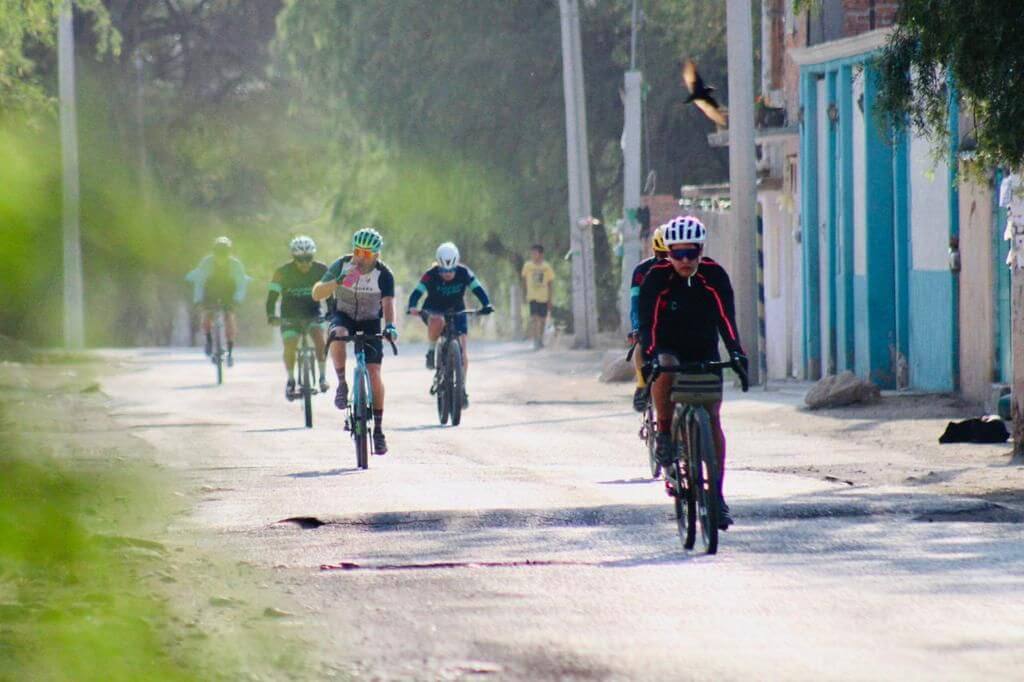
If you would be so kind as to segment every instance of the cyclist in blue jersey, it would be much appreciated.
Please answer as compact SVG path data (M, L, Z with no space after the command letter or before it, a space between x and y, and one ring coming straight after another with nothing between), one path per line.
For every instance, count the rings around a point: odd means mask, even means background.
M460 262L460 252L453 242L445 242L439 246L436 252L436 264L423 274L418 285L411 294L407 306L409 314L419 314L427 327L430 347L426 355L426 367L433 370L435 361L435 345L443 330L444 324L444 312L463 311L465 294L468 289L477 297L481 305L480 314L490 314L494 310L484 287L469 268ZM462 350L464 372L468 372L468 315L462 314L455 317L454 321ZM468 393L464 391L463 408L468 407ZM420 298L426 297L420 308Z
M194 293L193 302L202 311L201 326L205 336L205 353L209 356L212 352L212 327L214 315L220 311L224 311L224 326L227 349L226 363L229 367L233 365L233 352L236 336L237 325L235 309L244 301L249 280L241 261L231 254L233 246L232 241L227 236L221 236L215 240L212 253L204 257L195 269L188 273L185 279L192 284Z

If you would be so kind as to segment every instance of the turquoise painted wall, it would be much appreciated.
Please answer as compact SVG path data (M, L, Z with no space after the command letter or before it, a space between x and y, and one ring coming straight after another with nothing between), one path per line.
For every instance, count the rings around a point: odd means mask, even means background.
M917 390L932 391L953 391L953 378L954 364L951 349L951 307L949 303L953 296L952 275L947 271L915 271L910 272L909 284L911 312L909 364L911 387Z

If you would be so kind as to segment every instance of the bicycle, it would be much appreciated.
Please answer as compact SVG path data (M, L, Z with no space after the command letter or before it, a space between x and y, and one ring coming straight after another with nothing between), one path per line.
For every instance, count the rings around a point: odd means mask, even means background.
M675 404L671 428L675 456L670 466L662 467L667 490L674 499L677 528L685 550L691 550L695 545L697 525L700 526L702 545L706 554L716 554L718 545L721 473L718 469L718 460L711 429L710 417L705 405L722 400L723 378L716 370L731 368L739 375L744 393L749 389L747 376L743 367L735 360L680 363L672 353L658 352L648 386L664 373L674 374L671 397Z
M224 377L224 367L227 354L224 349L224 317L226 309L222 306L218 306L214 312L212 330L212 338L213 342L212 351L210 356L211 362L216 366L216 375L217 385L222 385Z
M280 323L282 327L300 330L300 339L296 357L296 361L298 392L302 398L306 428L312 428L313 423L312 396L320 393L313 380L316 375L316 358L315 349L309 339L309 329L314 325L319 324L322 320L318 318L309 319L280 318Z
M436 396L439 422L445 426L450 418L452 427L460 425L465 391L465 380L462 350L457 331L453 322L456 317L462 314L472 315L479 314L481 310L461 310L440 312L422 311L427 315L439 315L444 317L444 327L435 352L435 376L429 393Z
M369 441L370 435L369 423L372 416L373 395L365 358L365 344L372 339L386 339L392 348L394 356L398 353L395 343L380 333L370 334L360 331L353 335L343 336L332 336L328 338L326 352L332 342L353 343L356 363L353 373L353 379L344 428L350 433L355 444L357 467L364 470L368 468Z
M661 467L656 454L656 422L653 404L648 387L646 393L646 406L641 415L641 424L638 433L639 438L643 441L647 450L652 479L658 479L661 474ZM633 342L627 354L626 361L631 362L637 344Z

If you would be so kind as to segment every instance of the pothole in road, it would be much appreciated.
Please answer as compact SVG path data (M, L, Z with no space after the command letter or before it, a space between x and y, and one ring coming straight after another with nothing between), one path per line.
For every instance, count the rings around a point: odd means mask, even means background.
M990 503L978 508L939 511L922 514L914 518L915 521L924 522L985 523L1024 523L1024 512Z
M342 562L335 564L321 564L320 571L387 571L410 570L427 570L469 568L509 568L532 567L561 566L604 566L608 562L578 560L508 560L504 561L457 561L395 564L366 565L353 562Z
M283 519L277 522L277 524L291 523L296 525L303 530L317 529L327 523L315 517L290 517L292 518Z
M672 513L668 505L609 505L611 506L533 510L491 510L479 513L451 512L412 512L371 514L363 517L326 520L313 516L296 516L280 520L276 524L292 524L303 530L315 530L325 526L350 528L377 533L408 531L437 532L558 528L619 528L635 526L652 526L672 521ZM818 502L793 503L763 502L744 503L737 501L732 505L734 518L751 521L864 520L901 517L926 522L1023 523L1024 512L991 502L937 501L931 503L896 501L881 504L864 501L829 500Z

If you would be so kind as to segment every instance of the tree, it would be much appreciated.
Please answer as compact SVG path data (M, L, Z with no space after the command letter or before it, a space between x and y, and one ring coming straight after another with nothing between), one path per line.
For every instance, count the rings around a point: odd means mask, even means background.
M16 3L5 2L0 10L0 99L0 112L37 115L53 108L53 102L38 77L36 59L32 59L32 51L52 55L57 33L57 21L65 0L24 0ZM97 43L101 51L116 53L119 48L120 35L111 27L109 16L101 0L79 0L73 3L80 11L92 17Z
M429 3L410 3L307 0L288 2L278 21L280 54L319 105L373 136L384 151L382 176L391 178L374 194L373 218L403 230L397 237L411 244L445 234L486 252L510 275L529 244L542 240L554 254L567 250L565 152L558 5L530 0L447 0ZM706 56L709 76L724 76L724 11L716 3L648 1L648 21L642 39L640 64L648 78L648 167L658 169L660 192L674 192L682 179L718 180L727 175L723 153L707 148L708 125L682 104L677 62L684 55ZM622 107L618 94L629 57L630 1L584 3L581 18L593 206L597 217L621 215L621 153ZM617 326L615 265L603 239L598 241L599 273L599 301L605 304L603 329ZM342 163L360 165L359 155L339 148ZM349 187L339 187L339 203L350 199Z
M1002 167L1019 170L1024 169L1024 35L1024 4L1018 0L903 0L897 16L897 24L880 61L882 88L880 103L884 111L899 125L910 125L938 142L946 143L951 133L948 123L949 83L973 117L977 160L982 168ZM1024 457L1024 274L1017 267L1013 270L1012 301L1014 452L1017 457Z

